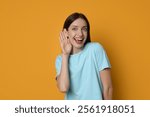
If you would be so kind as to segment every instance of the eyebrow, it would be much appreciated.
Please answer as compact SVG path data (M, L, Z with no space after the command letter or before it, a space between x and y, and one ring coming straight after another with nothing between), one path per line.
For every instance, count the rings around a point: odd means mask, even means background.
M74 25L71 26L74 27L78 27L80 26ZM82 27L86 27L88 26L84 26Z

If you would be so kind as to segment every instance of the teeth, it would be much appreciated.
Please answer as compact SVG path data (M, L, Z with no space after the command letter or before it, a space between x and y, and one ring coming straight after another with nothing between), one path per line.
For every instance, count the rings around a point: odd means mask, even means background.
M82 41L84 39L78 38L74 38L75 40Z
M75 40L80 41L84 41L81 39L76 39L75 37Z

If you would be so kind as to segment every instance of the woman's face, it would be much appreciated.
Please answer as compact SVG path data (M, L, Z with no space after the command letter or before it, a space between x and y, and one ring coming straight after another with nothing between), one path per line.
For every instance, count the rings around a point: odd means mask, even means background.
M68 29L68 34L70 41L71 45L72 43L73 49L81 49L84 45L84 44L86 41L88 32L87 25L86 21L83 19L79 18L77 19L73 22L71 24Z

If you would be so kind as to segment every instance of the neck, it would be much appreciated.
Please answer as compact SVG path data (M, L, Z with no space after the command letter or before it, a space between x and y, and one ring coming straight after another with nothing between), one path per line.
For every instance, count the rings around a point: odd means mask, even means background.
M73 48L71 53L74 54L78 53L78 52L82 51L83 47L81 48Z

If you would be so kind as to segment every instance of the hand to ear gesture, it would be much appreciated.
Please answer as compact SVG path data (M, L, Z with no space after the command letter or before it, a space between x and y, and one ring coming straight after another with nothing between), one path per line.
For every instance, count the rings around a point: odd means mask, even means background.
M72 48L72 46L70 42L69 37L65 28L64 30L60 32L60 43L62 51L62 53L66 55L70 55Z

